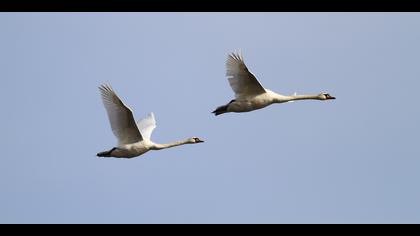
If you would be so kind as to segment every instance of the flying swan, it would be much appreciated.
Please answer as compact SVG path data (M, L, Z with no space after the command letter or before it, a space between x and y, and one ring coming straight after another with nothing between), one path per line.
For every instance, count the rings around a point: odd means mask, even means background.
M315 100L325 100L336 99L327 93L322 93L315 95L296 95L296 94L289 96L278 94L270 90L264 88L254 75L249 71L245 64L241 53L233 53L228 56L226 63L226 73L229 83L235 94L235 98L225 105L217 107L213 112L216 116L224 113L233 112L247 112L263 108L271 104L289 102L296 100L314 99Z
M98 153L97 154L98 157L106 157L131 158L139 156L151 150L158 150L177 146L185 144L194 144L204 142L196 137L190 138L182 141L166 144L157 144L150 140L151 135L156 126L156 123L153 112L136 123L133 116L132 110L124 104L113 90L110 85L102 85L99 87L103 103L106 109L112 130L118 141L118 145L110 150Z

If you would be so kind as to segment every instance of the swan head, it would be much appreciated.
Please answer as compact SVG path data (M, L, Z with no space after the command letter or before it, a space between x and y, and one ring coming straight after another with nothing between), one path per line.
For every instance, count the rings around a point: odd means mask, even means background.
M197 137L193 137L188 140L189 142L190 143L192 144L199 143L205 142Z
M318 95L319 99L322 100L327 100L336 99L336 98L327 93L322 93Z

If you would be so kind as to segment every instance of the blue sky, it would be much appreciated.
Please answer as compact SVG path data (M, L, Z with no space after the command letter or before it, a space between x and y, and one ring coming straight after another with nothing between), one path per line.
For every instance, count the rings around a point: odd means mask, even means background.
M420 84L420 14L416 13L0 13L0 52L1 108L0 223L420 223L420 190L418 186L420 162L418 144L420 114L417 95ZM149 153L134 159L99 159L94 154L112 148L116 143L96 86L109 82L125 103L132 108L138 120L153 110L158 124L151 138L157 142L168 142L195 136L206 140L204 144L188 145ZM225 76L225 62L227 54L241 48L247 65L265 87L282 94L311 94L325 91L338 98L332 101L303 101L273 105L261 110L239 114L232 113L214 117L210 112L234 98Z

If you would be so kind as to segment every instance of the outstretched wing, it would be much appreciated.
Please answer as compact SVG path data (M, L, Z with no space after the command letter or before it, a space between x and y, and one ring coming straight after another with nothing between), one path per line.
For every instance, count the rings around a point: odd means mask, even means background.
M259 95L266 92L264 88L252 73L248 69L245 64L241 53L233 53L228 56L226 63L226 75L231 86L235 94L236 98Z
M112 89L110 85L102 85L99 87L102 98L103 103L106 109L112 130L115 136L117 137L119 145L134 143L143 140L143 139L135 122L131 109L124 104Z
M146 117L142 119L137 122L137 125L143 138L144 139L148 139L150 140L152 132L156 127L156 123L153 111L146 116Z

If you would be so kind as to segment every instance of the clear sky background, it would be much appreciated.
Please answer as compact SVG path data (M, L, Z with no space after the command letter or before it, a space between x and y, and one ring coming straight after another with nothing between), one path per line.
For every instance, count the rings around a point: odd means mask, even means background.
M0 75L1 87L0 148L0 223L420 223L419 89L420 85L420 14L416 13L0 13ZM157 142L169 142L194 136L204 139L205 143L149 152L134 159L102 159L95 156L97 152L110 149L116 144L97 87L104 82L110 83L122 100L132 108L137 120L153 110L158 124L151 138ZM226 55L236 49L242 49L246 64L265 87L282 94L315 94L325 91L338 98L330 101L302 101L275 105L249 113L230 113L215 117L211 113L215 108L228 102L234 97L225 75Z

